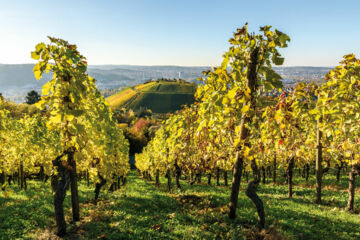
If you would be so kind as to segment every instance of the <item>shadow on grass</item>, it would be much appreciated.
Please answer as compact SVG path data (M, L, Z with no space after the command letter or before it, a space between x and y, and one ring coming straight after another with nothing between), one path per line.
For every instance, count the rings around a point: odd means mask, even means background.
M87 238L91 239L96 238L104 234L107 239L178 239L182 236L173 231L173 226L174 221L178 224L185 224L190 221L186 216L182 216L181 209L176 200L168 196L166 192L163 192L136 176L132 171L127 178L127 183L126 188L116 194L112 200L115 202L104 207L103 212L111 212L111 217L105 220L101 218L98 221L94 221L84 224L83 228L87 231Z
M280 204L275 206L273 205L266 208L267 212L270 216L269 220L279 220L282 230L287 232L294 237L298 239L300 235L304 239L360 239L360 232L358 231L360 224L349 221L342 223L341 219L337 219L333 216L337 213L331 214L325 214L325 216L321 215L318 213L311 213L306 211L306 209L299 209L299 211L295 211L290 209L290 208L294 209L294 207L290 204L286 206L282 206Z
M29 190L21 190L15 185L8 187L7 197L0 197L0 205L1 209L0 214L0 239L14 239L23 237L24 234L38 227L44 227L49 224L50 219L52 219L53 212L52 205L53 198L50 189L46 189L42 187L41 183L29 181Z
M225 187L222 178L220 187L216 186L215 180L211 186L207 185L207 179L203 178L203 184L189 185L187 181L181 180L182 189L177 190L174 185L170 194L166 190L166 179L161 177L161 187L155 187L153 183L140 178L133 171L129 173L127 185L114 193L101 192L99 204L96 206L88 202L94 196L92 187L87 187L83 184L79 184L79 194L81 205L81 221L80 226L73 225L73 235L69 234L68 239L74 236L80 239L241 239L245 230L257 224L257 214L253 203L244 195L247 184L243 177L239 197L237 216L236 220L230 220L227 216L227 207L230 196L230 186ZM264 203L267 221L267 228L276 221L284 233L291 239L319 239L360 239L359 230L360 224L359 215L344 212L341 208L346 205L347 193L337 191L333 189L323 190L323 197L324 205L314 205L315 195L315 189L306 186L304 178L296 176L294 180L294 196L291 200L287 198L287 185L260 184L258 193ZM16 185L11 187L12 192L6 198L0 191L0 239L6 239L27 238L27 233L38 229L52 229L55 225L53 209L53 197L49 186L32 180L27 191L20 191ZM186 204L180 202L180 197L186 195L197 195L206 203ZM68 192L64 205L68 217L70 216L71 202ZM335 178L329 174L324 182L324 186L334 183ZM341 181L342 185L346 180L347 176L343 175ZM314 181L313 177L309 181L309 185Z
M17 185L7 186L7 193L1 192L0 195L0 239L10 239L27 238L26 236L36 229L43 229L55 226L53 199L53 195L49 183L44 183L34 180L28 182L28 190L21 190ZM71 211L71 202L69 191L64 202L64 208L65 212ZM91 194L80 188L79 191L79 196L80 202L85 200Z
M344 212L342 208L346 206L347 193L343 191L338 191L331 189L322 191L323 206L315 204L315 188L312 188L296 185L306 183L305 178L297 177L294 182L294 198L287 198L288 190L287 185L260 184L258 192L264 203L267 216L267 227L273 223L278 222L283 231L292 238L315 239L360 239L360 232L357 230L360 226L360 222L357 215ZM257 215L256 210L253 204L244 194L247 183L242 181L239 197L237 216L238 214L237 222L246 225L248 224L253 225L257 225ZM230 188L210 186L203 184L190 186L186 182L182 182L182 192L188 193L199 192L205 194L213 195L217 202L218 206L227 205L229 200ZM336 184L335 176L329 174L323 182L323 186ZM348 176L343 175L340 181L340 187L345 185ZM312 178L309 178L309 185L316 181ZM225 219L230 225L232 221L225 217Z

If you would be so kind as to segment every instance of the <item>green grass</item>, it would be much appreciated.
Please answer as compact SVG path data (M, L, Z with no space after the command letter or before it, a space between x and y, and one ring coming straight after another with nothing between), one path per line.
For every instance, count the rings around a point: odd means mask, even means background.
M136 96L137 92L138 91L135 91L131 88L125 88L119 92L111 96L110 96L106 99L110 105L111 109L120 108L128 101L129 101Z
M186 83L170 82L161 82L159 83L150 85L141 89L142 92L162 93L190 93L194 94L196 89L195 90L195 85L190 84Z
M130 88L131 90L131 87L127 87L120 90L120 91L106 98L109 102L112 101L125 92L127 92Z
M188 105L194 102L194 93L153 93L143 92L128 106L132 109L136 111L142 107L144 108L151 109L155 113L162 113L173 112L182 108L182 105Z
M51 192L50 183L44 183L33 180L28 181L28 190L20 190L17 185L12 185L4 192L0 191L0 239L32 239L31 235L34 230L39 228L44 229L55 226L55 222L53 206L53 196ZM93 196L92 189L80 183L79 190L79 198L82 203ZM64 202L64 208L67 209L66 213L70 214L69 209L71 205L71 201L69 197L67 197Z
M144 84L137 85L131 88L126 88L117 93L113 95L108 97L107 99L112 109L118 109L124 107L130 108L136 111L141 108L145 108L150 109L155 113L161 113L174 112L182 108L182 105L186 105L190 104L194 102L195 85L187 83L171 82L161 81L159 82L152 82Z
M146 89L152 86L153 85L157 84L157 83L153 81L151 82L150 82L143 84L136 85L134 88L137 90L146 91L143 89Z
M88 187L83 183L78 184L81 204L81 222L74 224L69 224L67 239L245 239L244 235L250 239L259 234L254 226L257 222L256 211L252 203L245 195L246 180L242 178L242 182L236 220L230 220L227 216L227 206L230 194L230 187L223 186L223 179L220 187L214 186L215 178L211 187L206 184L208 178L202 177L203 183L190 186L185 180L181 180L182 190L174 189L169 194L166 190L166 178L161 178L161 187L155 187L154 183L140 178L133 171L129 173L127 185L113 193L101 192L98 207L90 202L93 197L93 186ZM274 231L278 231L289 239L360 239L360 221L359 214L344 212L348 195L346 191L347 185L347 176L343 174L340 183L336 184L333 173L325 175L323 195L324 205L313 204L315 200L314 177L310 179L308 183L296 173L293 199L287 199L287 185L274 185L270 183L259 186L258 192L265 205L266 219L266 227L269 235L274 236ZM11 186L11 193L6 197L0 191L0 239L43 239L54 238L55 224L52 202L53 198L49 185L35 181L30 181L28 191L20 191L17 186ZM66 217L67 222L71 222L70 199L68 195L65 201ZM355 212L359 210L359 199L356 195ZM357 195L360 193L357 188Z

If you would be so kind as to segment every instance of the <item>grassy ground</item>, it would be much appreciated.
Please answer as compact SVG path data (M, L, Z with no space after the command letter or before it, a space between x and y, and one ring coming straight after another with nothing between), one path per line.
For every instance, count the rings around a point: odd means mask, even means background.
M106 98L110 105L112 109L117 109L123 107L128 107L134 110L138 110L142 107L143 108L151 109L155 113L162 113L173 112L177 110L181 109L182 105L189 104L194 102L195 85L187 83L169 82L162 81L160 82L152 82L144 84L137 85L133 87L126 88L113 95Z
M156 83L155 81L156 84L149 85L143 88L142 89L143 92L168 93L190 93L194 94L196 90L196 86L188 83L168 82L164 82Z
M120 190L113 193L102 192L97 207L90 201L93 197L93 186L88 187L80 182L79 190L81 205L81 222L68 225L68 232L67 239L246 239L253 239L258 235L267 235L268 239L279 239L284 236L288 239L360 239L359 201L357 197L355 213L348 213L344 211L347 199L347 175L343 176L338 186L333 176L329 174L325 176L323 196L324 205L314 205L314 177L307 183L299 176L295 177L294 199L287 199L287 185L274 185L270 183L259 187L258 192L264 203L267 216L267 232L258 233L255 227L257 220L256 210L250 200L245 196L244 192L246 181L242 183L236 220L229 220L226 214L230 188L223 186L206 186L207 179L203 177L203 183L191 186L185 181L181 180L182 190L173 189L171 193L166 192L165 179L161 178L162 185L158 188L153 183L138 177L135 172L131 172L128 177L127 185ZM52 203L53 199L49 185L35 181L30 181L28 191L20 191L17 186L12 186L6 194L0 191L0 239L57 239L54 234L55 226ZM70 200L68 196L65 201L66 217L67 223L71 221ZM357 188L357 196L360 191Z
M153 81L151 82L150 82L142 84L136 85L134 88L139 91L143 91L148 88L149 88L153 85L157 84L157 82Z
M111 108L118 108L120 107L132 98L138 93L132 89L131 87L127 88L126 88L115 94L105 99L109 102Z
M139 95L129 106L132 110L138 110L142 107L144 108L151 109L155 113L161 113L174 112L181 109L184 104L188 105L194 102L194 93L162 93L164 92L156 93L152 93L144 92Z

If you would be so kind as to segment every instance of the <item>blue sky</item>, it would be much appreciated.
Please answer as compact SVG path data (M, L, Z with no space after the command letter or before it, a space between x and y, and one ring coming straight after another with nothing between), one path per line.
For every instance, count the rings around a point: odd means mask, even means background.
M340 61L343 55L350 53L360 54L360 21L359 16L360 0L301 0L259 0L255 1L207 0L133 0L129 1L101 0L51 1L29 0L0 0L0 63L31 63L30 53L38 42L46 42L48 35L62 38L78 45L81 53L87 57L89 64L173 65L194 66L217 66L221 61L221 57L228 47L228 40L237 27L241 27L245 22L249 22L249 28L255 32L260 26L271 25L286 33L292 38L288 48L281 50L287 66L334 66Z

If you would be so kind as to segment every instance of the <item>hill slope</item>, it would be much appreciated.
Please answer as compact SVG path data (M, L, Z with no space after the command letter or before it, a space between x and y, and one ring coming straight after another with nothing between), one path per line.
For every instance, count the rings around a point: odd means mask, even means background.
M194 82L198 77L202 76L202 71L210 70L210 67L191 67L169 66L142 66L120 65L89 65L88 70L88 74L98 80L96 84L100 90L107 89L117 89L121 87L127 87L143 83L150 79L169 78L173 79L179 77L188 81ZM0 64L0 91L5 97L17 102L24 102L24 98L29 91L34 90L41 92L42 85L51 79L51 74L47 74L40 81L36 81L32 70L35 64ZM300 81L323 79L325 75L331 68L319 67L275 67L274 70L280 74L284 78L283 82L290 84Z
M144 108L151 109L155 113L162 113L173 112L180 109L182 105L187 105L194 102L194 94L196 89L196 85L191 83L183 82L155 81L126 88L111 96L106 99L109 103L111 108L114 110L119 109L124 107L133 109L135 111Z

